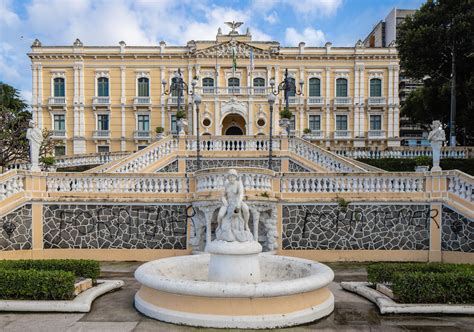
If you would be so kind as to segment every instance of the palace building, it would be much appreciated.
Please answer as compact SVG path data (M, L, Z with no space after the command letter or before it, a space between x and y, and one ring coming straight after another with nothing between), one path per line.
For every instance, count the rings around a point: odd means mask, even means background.
M85 46L79 39L71 46L44 46L36 39L29 54L32 64L32 106L34 117L39 126L53 131L53 138L64 142L64 146L57 148L56 155L139 150L156 140L155 128L163 127L165 133L178 133L176 117L178 98L175 91L168 93L179 69L187 86L180 101L181 107L187 114L188 124L185 133L196 136L197 109L193 102L193 94L201 94L202 100L199 110L200 135L268 135L270 131L270 111L268 96L272 90L269 82L275 81L274 92L283 79L286 69L293 87L289 93L289 108L293 115L290 124L290 134L304 137L319 145L331 148L370 148L382 150L388 147L399 146L399 101L398 94L399 60L395 46L373 48L367 47L360 41L353 47L335 47L329 42L323 47L311 47L302 42L298 47L282 47L278 41L253 41L249 29L244 35L233 29L226 35L219 29L215 40L193 40L182 46L170 46L163 42L156 46L128 46L123 40L116 46ZM279 113L285 106L284 94L280 92L276 97L273 115L273 134L280 134Z

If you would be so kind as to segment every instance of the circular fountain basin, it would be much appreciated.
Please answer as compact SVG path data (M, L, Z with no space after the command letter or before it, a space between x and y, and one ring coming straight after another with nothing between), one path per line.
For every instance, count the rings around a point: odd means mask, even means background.
M334 297L327 287L334 277L333 271L324 264L304 259L270 255L259 255L261 283L253 283L208 281L209 254L202 255L173 257L145 263L136 270L135 277L142 286L135 296L135 305L137 310L150 317L167 322L192 326L222 328L271 328L298 325L310 322L330 314L334 308Z

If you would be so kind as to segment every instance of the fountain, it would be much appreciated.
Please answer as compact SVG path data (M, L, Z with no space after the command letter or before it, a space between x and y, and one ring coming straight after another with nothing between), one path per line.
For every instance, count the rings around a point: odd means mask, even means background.
M244 194L244 187L235 170L231 169L227 176L222 204L217 217L216 239L205 246L208 254L174 257L148 262L138 268L135 273L135 278L143 285L134 297L137 310L150 317L167 322L192 326L222 328L272 328L297 325L310 322L330 314L334 308L334 297L327 287L334 277L333 271L325 265L309 260L272 255L261 255L262 247L254 238L248 226L249 216L249 208L243 200Z

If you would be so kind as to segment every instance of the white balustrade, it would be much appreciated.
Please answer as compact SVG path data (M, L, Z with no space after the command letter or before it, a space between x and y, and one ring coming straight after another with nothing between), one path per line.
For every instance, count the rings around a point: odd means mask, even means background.
M66 105L66 97L50 97L48 100L48 104L51 105L58 105L62 106Z
M333 152L339 155L352 158L367 158L371 159L390 158L414 158L423 156L428 157L432 157L432 152L431 148L415 147L398 147L396 148L381 150L373 150L361 148L355 149L334 150ZM443 147L441 153L441 158L449 158L462 159L469 158L469 147L461 148ZM369 131L369 138L377 137L377 134L384 138L385 132L383 131Z
M262 191L272 191L272 185L273 175L264 173L265 170L243 171L238 168L239 176L242 180L245 190ZM196 181L196 192L216 191L220 191L224 190L224 185L228 170L210 170L205 173L198 173L195 175Z
M210 139L202 137L200 139L200 150L203 151L268 151L270 145L269 138L265 136L260 137L250 136L215 136ZM186 150L191 151L195 151L197 147L197 140L193 137L189 137L186 142ZM280 149L280 139L277 137L272 139L272 149L276 150Z
M0 201L1 201L13 195L24 191L24 179L25 179L24 175L15 172L17 171L13 170L3 174L0 178Z
M182 193L187 191L188 187L188 183L186 177L172 176L164 174L145 175L135 176L112 175L104 176L96 174L85 176L82 174L73 174L61 175L59 174L50 174L46 179L47 192L54 193L147 193Z
M364 173L364 169L353 164L341 158L334 154L300 138L294 136L289 142L289 151L301 157L317 164L330 171L346 173L359 171Z
M309 96L307 99L307 104L310 105L323 105L324 103L324 99L323 97L313 96Z
M314 174L308 175L299 173L294 175L286 174L281 178L281 192L290 193L420 193L424 192L424 179L423 175L397 175L382 173L369 173L344 175L336 174Z
M470 176L464 174L462 175L456 172L458 174L448 175L447 179L448 181L448 192L449 192L471 203L474 202L474 177Z
M153 163L164 157L169 155L174 152L178 150L178 143L177 139L168 137L163 139L132 155L131 155L129 160L125 160L124 163L111 172L118 173L134 173L138 172L142 170Z

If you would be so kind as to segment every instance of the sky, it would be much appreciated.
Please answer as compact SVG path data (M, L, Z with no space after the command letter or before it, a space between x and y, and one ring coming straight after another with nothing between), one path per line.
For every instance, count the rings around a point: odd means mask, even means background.
M224 21L241 21L245 24L238 29L243 33L249 28L254 40L275 40L280 42L282 46L296 46L303 40L307 46L322 46L329 41L335 46L353 46L359 39L363 40L377 22L384 19L393 7L406 9L418 8L425 0L251 0L245 1L227 0L47 0L0 0L0 81L13 86L21 91L21 95L27 102L31 102L31 64L27 54L34 39L38 38L44 45L71 45L77 37L86 45L116 45L122 40L129 45L158 45L163 39L169 45L185 45L188 40L214 40L219 26L226 34L229 30Z

